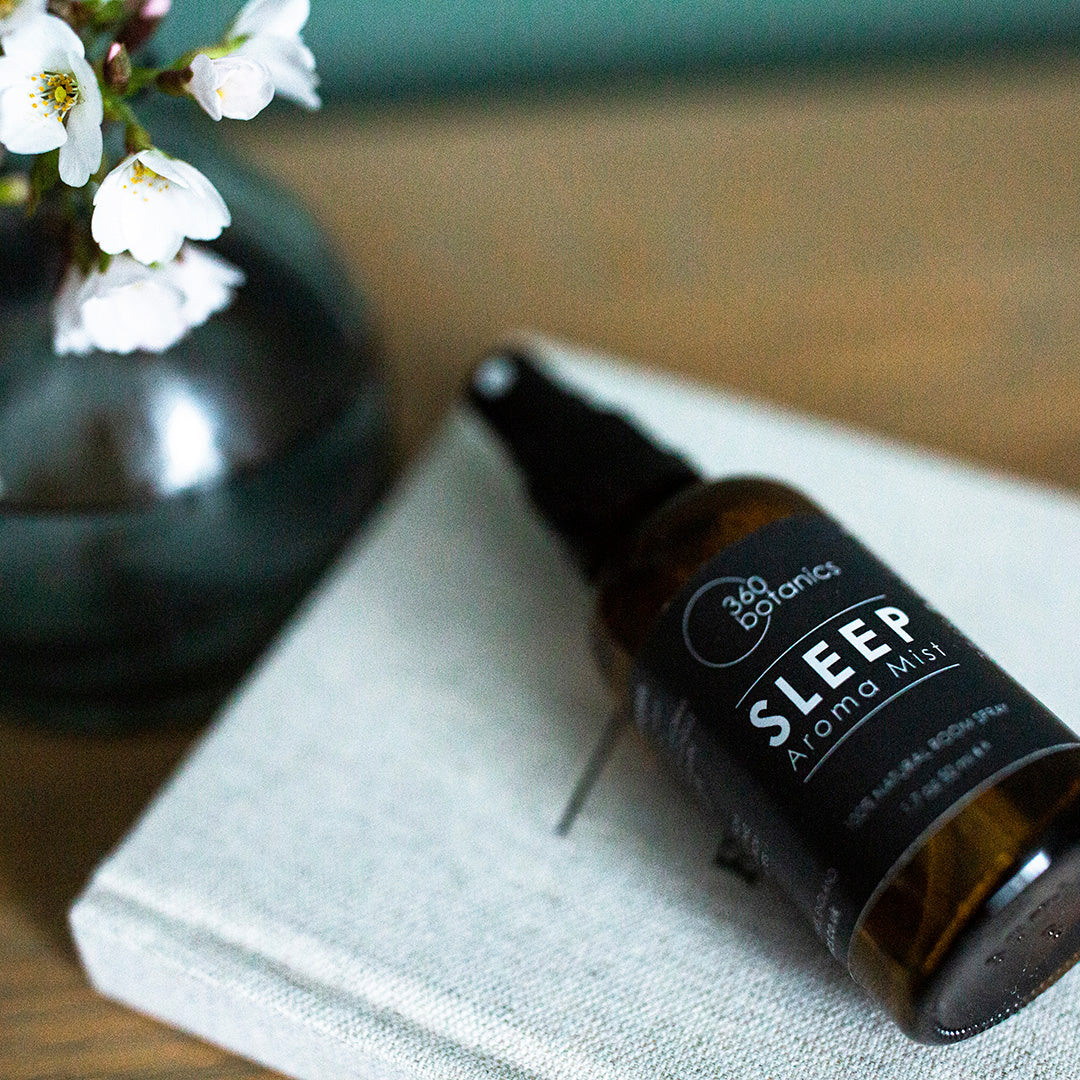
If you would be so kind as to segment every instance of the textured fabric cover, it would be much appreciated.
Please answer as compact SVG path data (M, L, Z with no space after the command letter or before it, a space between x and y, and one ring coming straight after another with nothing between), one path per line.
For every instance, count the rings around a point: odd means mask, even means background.
M715 838L633 735L625 735L567 837L554 828L609 711L589 655L589 596L555 540L531 514L499 449L459 412L380 517L359 540L120 848L101 866L71 914L76 941L94 983L105 993L298 1077L457 1080L820 1080L846 1078L1073 1080L1080 1074L1080 978L1074 973L1009 1022L956 1048L924 1048L907 1041L828 956L787 902L768 886L752 886L711 866ZM561 374L636 412L644 423L714 474L747 471L789 478L829 507L1061 715L1075 723L1080 695L1076 618L1080 605L1080 505L1075 500L783 413L552 349Z

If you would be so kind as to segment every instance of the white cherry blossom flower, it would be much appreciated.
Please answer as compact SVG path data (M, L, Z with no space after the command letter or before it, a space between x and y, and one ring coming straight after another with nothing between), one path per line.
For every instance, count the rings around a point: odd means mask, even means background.
M37 16L45 13L48 0L0 0L0 39L9 34L22 24Z
M212 251L198 245L188 243L183 246L176 259L162 268L172 283L182 292L184 299L181 313L188 327L200 326L212 315L222 310L230 304L235 290L245 282L243 271Z
M319 81L316 73L314 56L301 39L300 33L310 14L310 0L248 0L239 13L229 33L230 39L242 39L241 43L232 55L245 57L260 62L268 71L277 93L297 103L312 109L319 108L321 101L316 91Z
M87 354L95 349L126 354L136 350L161 352L180 340L189 329L200 325L231 302L235 288L244 282L243 273L218 255L186 243L175 260L152 268L125 254L113 258L105 271L94 269L87 276L75 266L69 268L54 303L54 347L57 353Z
M12 153L37 154L59 148L59 175L71 187L82 187L101 163L103 104L96 76L85 58L84 44L64 21L49 15L37 15L3 37L4 56L0 56L0 140Z
M191 62L192 77L187 86L188 92L215 121L225 118L248 120L257 115L273 98L275 88L269 72L263 64L249 57L233 55L214 59L200 52Z
M143 264L168 261L177 254L185 238L208 240L216 238L231 221L229 211L217 190L203 174L186 162L169 157L155 147L128 156L106 176L95 196L91 228L93 238L104 253L115 254L127 251Z

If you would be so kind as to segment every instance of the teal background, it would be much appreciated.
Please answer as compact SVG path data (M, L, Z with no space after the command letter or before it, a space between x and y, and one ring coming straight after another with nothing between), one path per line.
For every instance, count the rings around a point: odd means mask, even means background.
M312 0L312 14L305 37L317 57L326 99L362 96L377 98L474 90L488 87L697 72L710 74L749 66L863 61L880 57L957 55L970 51L1073 45L1080 39L1080 0L729 0L703 4L692 0ZM218 0L177 0L157 39L162 56L216 40L240 6Z

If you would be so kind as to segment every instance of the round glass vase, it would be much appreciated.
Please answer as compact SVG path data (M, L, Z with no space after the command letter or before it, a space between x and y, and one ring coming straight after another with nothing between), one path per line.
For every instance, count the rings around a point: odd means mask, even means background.
M286 195L209 149L183 153L217 185L232 212L233 224L212 247L247 275L231 306L162 354L57 356L52 348L51 302L61 270L61 254L46 228L14 211L0 211L0 637L0 717L66 730L102 731L202 719L222 700L357 526L383 489L389 470L388 420L383 386L362 314L340 268L306 215Z

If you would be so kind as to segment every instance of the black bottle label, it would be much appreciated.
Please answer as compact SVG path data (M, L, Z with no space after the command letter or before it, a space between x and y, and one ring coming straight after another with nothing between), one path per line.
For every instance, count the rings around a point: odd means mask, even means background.
M843 963L861 913L920 840L977 794L1015 769L1043 755L1080 746L1075 735L852 537L825 516L798 516L768 525L708 561L664 610L638 659L632 682L634 716L645 732L665 745L681 773L747 859L779 882L805 911L822 940Z

